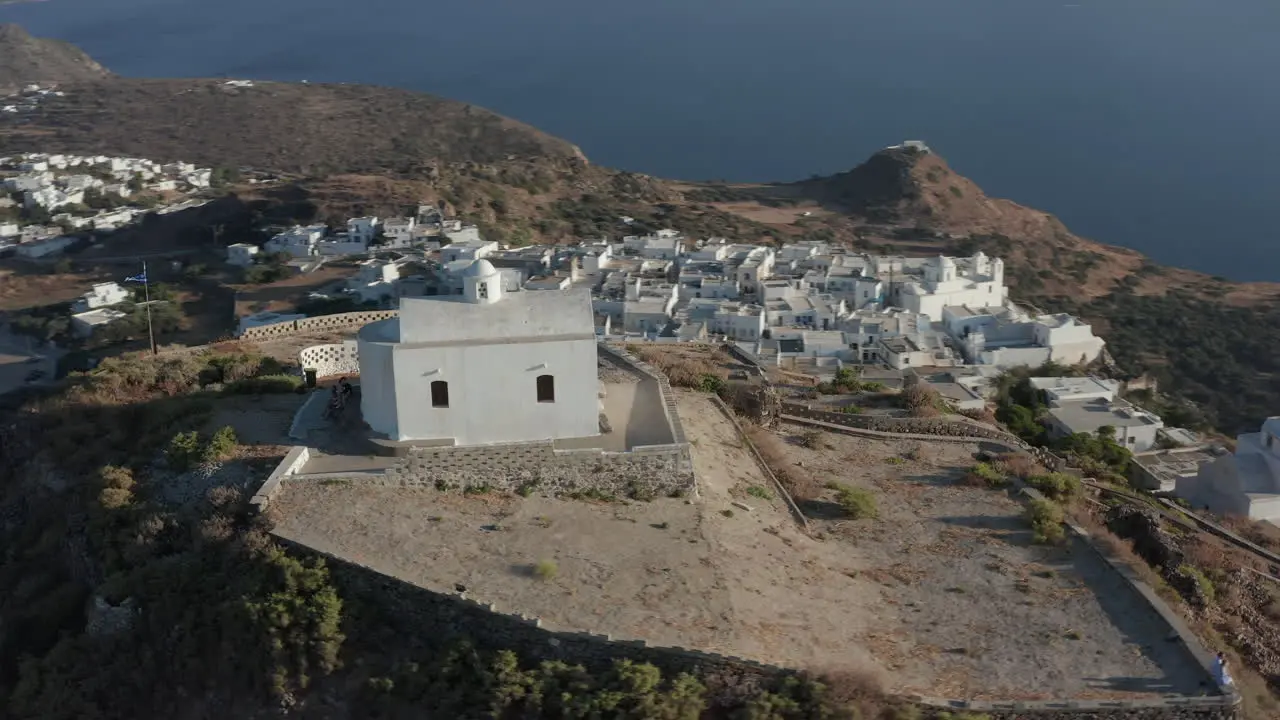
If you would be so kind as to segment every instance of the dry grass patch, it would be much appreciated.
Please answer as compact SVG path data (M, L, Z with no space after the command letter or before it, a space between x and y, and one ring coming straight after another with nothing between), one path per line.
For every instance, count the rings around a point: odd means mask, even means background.
M665 375L673 386L704 390L723 382L728 375L719 350L683 348L664 348L648 345L628 345L627 350L643 361L655 367Z
M745 428L747 435L768 467L795 501L800 502L816 500L822 493L824 487L805 470L788 459L785 441L770 431L757 425L748 424Z

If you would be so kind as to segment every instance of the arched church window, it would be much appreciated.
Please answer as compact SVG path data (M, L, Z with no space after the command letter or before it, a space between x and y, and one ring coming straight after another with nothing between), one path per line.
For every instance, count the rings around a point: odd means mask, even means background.
M541 403L551 403L555 402L555 397L554 376L547 374L536 377L537 401Z
M432 381L430 387L432 408L449 408L449 394L448 383L445 381Z

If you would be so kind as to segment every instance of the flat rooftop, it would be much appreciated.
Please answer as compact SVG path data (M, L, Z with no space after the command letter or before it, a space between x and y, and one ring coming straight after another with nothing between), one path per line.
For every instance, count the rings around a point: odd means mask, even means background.
M1103 426L1124 427L1138 427L1157 424L1161 422L1158 418L1123 401L1090 400L1065 402L1048 409L1048 413L1072 432L1095 432Z

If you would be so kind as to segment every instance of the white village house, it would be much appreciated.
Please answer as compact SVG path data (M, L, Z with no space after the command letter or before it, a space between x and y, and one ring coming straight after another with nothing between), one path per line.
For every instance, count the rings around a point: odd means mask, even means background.
M1259 432L1238 435L1236 452L1202 464L1197 475L1177 478L1174 492L1197 508L1206 507L1215 513L1239 515L1280 525L1280 416L1266 419Z
M131 299L132 295L131 291L122 287L115 282L93 284L91 291L84 294L73 305L73 311L78 313L119 304Z
M472 445L598 436L600 408L595 335L590 297L586 292L505 292L501 274L487 261L479 258L464 271L464 295L402 299L399 317L368 324L358 332L362 414L373 432L393 441L428 441Z

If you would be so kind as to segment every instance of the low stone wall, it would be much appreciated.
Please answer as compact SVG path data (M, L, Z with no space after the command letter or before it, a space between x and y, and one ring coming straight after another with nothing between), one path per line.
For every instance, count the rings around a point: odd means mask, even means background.
M1020 441L997 429L976 423L954 421L935 418L898 418L867 414L850 414L820 410L808 405L796 403L783 403L783 413L791 416L805 418L847 427L881 432L991 439L1021 445Z
M338 344L327 344L312 346L301 350L299 354L300 366L305 369L315 369L319 378L343 375L352 376L359 374L358 345L354 340Z
M486 489L510 492L534 492L551 495L563 493L594 492L617 496L663 496L696 493L696 483L689 445L685 443L638 447L626 452L607 452L599 449L559 450L549 441L461 447L416 447L408 449L406 456L380 476L359 478L357 482L393 486L432 486L444 489Z
M261 513L278 494L282 488L284 479L291 475L295 475L306 463L309 458L309 449L304 446L294 446L288 453L250 500L250 506L256 511Z

